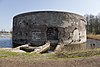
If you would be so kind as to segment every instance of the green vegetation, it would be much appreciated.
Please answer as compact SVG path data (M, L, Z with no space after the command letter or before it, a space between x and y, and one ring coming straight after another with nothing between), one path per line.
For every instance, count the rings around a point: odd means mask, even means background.
M96 16L92 15L85 15L87 23L87 28L86 26L87 30L87 33L98 34L100 34L100 14Z
M0 51L0 58L1 58L14 57L35 57L33 58L38 57L40 56L40 54L32 53L26 53L14 52L4 51Z
M12 58L13 57L14 58L15 57L19 58L32 59L30 58L34 59L38 59L36 58L41 59L61 59L65 58L63 59L67 58L66 59L70 58L74 58L85 57L90 57L98 55L100 55L100 48L95 49L83 50L71 52L66 52L52 53L46 53L42 54L34 53L22 53L16 52L2 51L0 49L0 58Z

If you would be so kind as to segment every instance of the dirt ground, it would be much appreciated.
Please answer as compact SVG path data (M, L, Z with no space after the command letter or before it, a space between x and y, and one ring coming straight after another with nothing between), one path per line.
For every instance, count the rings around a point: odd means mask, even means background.
M10 59L4 58L0 58L0 67L100 67L100 56L94 56L96 57L84 58L70 59L34 59L36 60L32 59L25 61L23 57L23 59L18 58L20 59L16 58L12 58Z

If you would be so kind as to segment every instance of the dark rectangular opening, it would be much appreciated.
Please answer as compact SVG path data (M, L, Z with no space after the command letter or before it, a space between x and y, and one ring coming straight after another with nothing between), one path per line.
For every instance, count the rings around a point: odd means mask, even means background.
M58 29L55 27L51 27L47 28L46 35L47 33L47 40L58 40Z

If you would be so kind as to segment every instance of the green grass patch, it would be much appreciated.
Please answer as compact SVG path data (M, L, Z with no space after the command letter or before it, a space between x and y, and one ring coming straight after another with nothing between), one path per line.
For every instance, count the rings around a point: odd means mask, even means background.
M12 52L0 51L0 58L2 58L12 56L17 56L17 53L13 52Z

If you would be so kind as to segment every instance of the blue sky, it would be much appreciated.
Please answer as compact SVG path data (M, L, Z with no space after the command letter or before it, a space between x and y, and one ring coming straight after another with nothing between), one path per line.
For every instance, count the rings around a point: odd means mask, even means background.
M39 10L43 10L41 11L46 10L46 11L49 10L53 10L51 11L56 10L58 10L63 11L76 13L82 15L86 14L90 14L97 15L99 12L100 14L100 0L0 0L0 30L4 29L8 31L10 31L12 29L12 25L13 19L12 20L13 16L14 16L21 13L34 11Z

